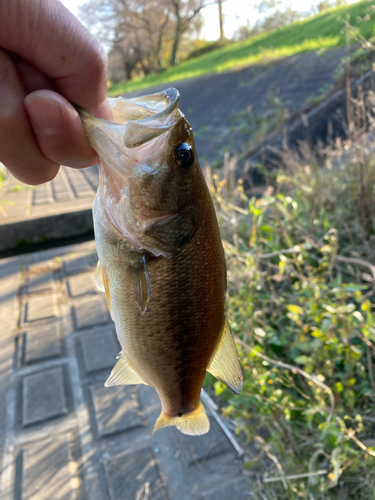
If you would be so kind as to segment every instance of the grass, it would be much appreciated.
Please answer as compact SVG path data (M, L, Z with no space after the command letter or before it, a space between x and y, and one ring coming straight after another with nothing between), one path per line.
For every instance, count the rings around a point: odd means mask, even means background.
M278 59L305 52L330 49L345 46L345 33L343 19L349 16L351 22L367 40L374 35L374 23L371 18L373 2L366 0L348 6L342 6L328 10L314 17L294 23L270 33L259 35L244 41L232 44L199 57L184 62L161 73L153 73L142 79L135 79L115 86L109 89L109 95L119 95L133 90L214 73L218 73L244 67L253 64L262 64L274 59ZM371 14L369 20L362 20L367 13Z
M0 189L1 189L5 181L7 173L7 169L5 167L1 162L0 164Z

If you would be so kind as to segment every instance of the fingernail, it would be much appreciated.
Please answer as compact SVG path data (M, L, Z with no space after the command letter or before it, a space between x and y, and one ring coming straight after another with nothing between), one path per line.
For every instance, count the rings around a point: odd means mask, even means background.
M25 104L34 132L38 134L51 135L56 133L62 130L64 122L63 112L58 102L41 96L27 96L25 99Z

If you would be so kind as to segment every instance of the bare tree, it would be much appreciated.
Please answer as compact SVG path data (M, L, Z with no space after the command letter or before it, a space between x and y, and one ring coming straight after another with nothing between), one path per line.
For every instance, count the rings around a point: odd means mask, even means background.
M131 73L137 65L145 73L162 68L162 54L163 39L168 23L171 17L170 0L90 0L79 8L79 17L102 42L120 54L127 78L131 78Z
M208 3L206 0L170 0L174 16L175 25L172 50L170 60L170 65L172 66L176 64L178 51L181 40L182 37L189 28L193 19L195 18Z
M219 12L219 16L220 34L220 41L224 41L224 30L223 23L224 25L223 18L223 13L222 4L222 0L217 0Z
M146 74L151 71L160 70L165 66L166 57L169 57L169 65L175 65L182 38L199 26L199 15L202 9L207 5L209 0L90 0L79 8L79 18L106 46L111 47L112 60L118 65L120 59L127 78L131 78L135 72ZM212 4L218 0L211 0Z

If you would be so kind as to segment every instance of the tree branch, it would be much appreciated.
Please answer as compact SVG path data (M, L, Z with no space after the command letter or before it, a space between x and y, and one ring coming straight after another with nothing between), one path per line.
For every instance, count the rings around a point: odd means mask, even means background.
M274 360L268 357L253 349L252 349L240 339L236 336L236 341L249 351L249 353L253 354L257 356L271 364L278 367L283 368L300 373L304 377L320 387L328 394L330 401L330 411L327 419L327 423L331 421L334 414L335 408L335 403L334 396L330 388L322 382L314 375L310 375L306 372L298 367L279 361Z
M340 262L342 262L350 264L359 265L365 267L370 270L371 273L373 278L373 287L370 291L366 293L366 296L370 295L375 292L375 266L370 263L369 262L359 258L345 257L338 255L336 255L335 259Z

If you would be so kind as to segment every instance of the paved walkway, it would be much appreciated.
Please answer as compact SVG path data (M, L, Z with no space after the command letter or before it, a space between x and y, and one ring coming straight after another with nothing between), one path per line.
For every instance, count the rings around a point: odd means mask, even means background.
M9 174L9 176L1 192L0 205L0 220L4 224L19 218L39 218L45 216L47 210L50 215L54 213L61 213L73 206L77 209L81 209L91 205L98 186L98 167L96 166L82 170L78 170L66 167L62 167L55 179L50 182L34 187L22 183Z
M92 204L98 185L98 166L82 170L71 169L63 166L53 181L34 187L22 183L9 174L2 189L0 189L0 252L21 247L28 244L36 244L52 240L84 235L93 231L92 217L91 212Z
M82 244L0 261L0 499L5 500L243 500L250 498L250 480L241 472L241 461L233 445L210 412L211 431L202 437L186 437L174 428L164 429L151 436L152 427L160 411L159 399L152 387L136 386L104 388L103 384L115 362L120 349L103 295L96 291L93 278L96 256L94 242Z

